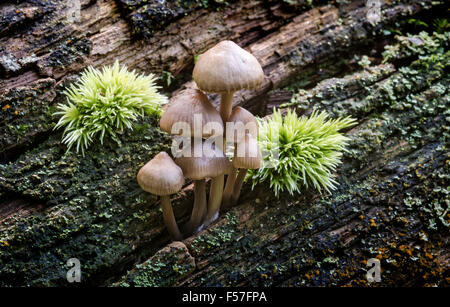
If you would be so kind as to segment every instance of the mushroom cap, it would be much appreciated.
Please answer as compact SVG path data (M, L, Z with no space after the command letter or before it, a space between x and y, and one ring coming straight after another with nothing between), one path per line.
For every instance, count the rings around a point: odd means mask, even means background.
M170 156L165 152L161 152L144 165L139 171L137 177L138 183L143 190L150 193L161 196L173 194L179 191L184 183L184 177L181 168L177 166Z
M213 131L203 131L204 126L210 123L217 123L217 127L221 127L222 131L218 131L217 133L223 132L223 122L219 113L210 102L207 96L201 91L197 89L185 89L177 95L171 98L170 102L168 107L161 117L160 122L160 128L166 132L172 134L172 128L175 123L184 122L188 124L191 130L192 137L194 137L194 125L195 119L194 115L198 114L201 119L200 126L202 130L202 137L206 138L213 135Z
M231 171L232 167L231 163L225 155L222 150L213 146L208 143L191 140L191 146L184 151L181 157L175 159L175 163L183 170L185 177L195 180L199 180L207 178L213 178L223 174L229 173Z
M250 133L252 137L256 138L258 135L258 123L256 119L249 111L239 106L234 108L230 116L226 122L231 122L235 124L235 129L233 130L239 129L239 126L236 126L236 124L241 123L244 125L245 130L238 134L238 131L234 131L234 143L241 142L245 136L245 134Z
M262 161L262 157L261 152L257 143L256 139L251 136L251 135L247 133L243 142L238 143L235 147L233 162L233 166L236 168L251 169L256 169L261 167ZM241 146L245 146L242 151Z
M264 73L261 66L258 61L254 56L231 41L226 40L217 44L198 57L193 72L193 77L198 87L207 92L220 93L236 91L242 89L252 89L257 87L264 81Z

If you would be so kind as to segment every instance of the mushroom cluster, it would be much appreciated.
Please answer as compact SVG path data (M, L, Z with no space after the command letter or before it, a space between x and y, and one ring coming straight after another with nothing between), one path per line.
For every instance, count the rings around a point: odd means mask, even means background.
M172 98L160 121L160 129L175 136L172 150L175 160L171 159L167 153L160 153L139 171L138 182L145 191L161 196L164 221L173 239L179 241L182 237L175 220L168 195L178 192L186 177L194 181L194 201L191 217L182 230L185 235L190 235L213 222L218 216L221 205L230 206L236 203L248 169L256 169L261 166L262 158L256 141L258 130L256 119L250 112L241 107L232 108L234 92L243 89L253 89L259 86L264 79L263 70L255 57L231 41L222 41L198 57L192 76L199 89L186 89ZM204 92L221 94L221 100L219 112L212 104ZM233 157L231 163L225 152L228 147L233 147ZM206 192L206 179L211 179L208 202ZM225 175L227 179L225 186Z

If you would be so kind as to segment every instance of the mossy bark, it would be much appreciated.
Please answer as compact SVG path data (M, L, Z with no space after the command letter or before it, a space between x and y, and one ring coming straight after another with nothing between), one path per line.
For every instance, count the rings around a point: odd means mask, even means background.
M69 286L66 277L68 258L80 259L83 285L263 285L444 285L448 262L449 110L447 45L441 44L446 56L431 64L418 58L433 51L426 36L399 42L383 31L397 22L399 31L406 27L408 18L429 18L445 8L436 1L391 1L383 4L379 24L368 23L366 1L313 2L309 5L291 4L284 1L233 1L213 9L195 4L184 8L188 14L175 16L154 31L144 27L141 35L131 16L142 7L123 8L123 1L81 0L81 16L72 20L67 1L34 1L6 2L4 10L8 20L0 22L0 134L0 286L45 285ZM88 65L100 67L117 59L130 68L149 73L169 72L176 79L163 89L169 94L194 85L190 80L194 57L222 39L232 39L252 52L262 64L267 78L258 90L236 92L234 102L261 116L270 113L272 107L287 104L301 113L309 114L313 107L325 110L333 117L350 115L358 119L358 126L347 132L351 142L338 175L339 188L330 195L318 195L305 190L301 195L274 197L268 186L261 185L252 190L244 184L240 202L206 229L176 246L163 248L170 242L156 198L141 190L136 181L136 172L159 151L169 151L170 138L159 130L156 118L142 118L133 130L120 135L120 146L108 139L103 146L95 145L84 156L67 151L61 143L61 131L53 131L56 120L52 115L56 103L64 102L63 87L75 80L78 73ZM193 200L192 184L188 184L172 201L176 219L180 225L189 218ZM381 284L367 284L365 261L370 258L380 258L383 271ZM381 64L381 52L387 43L407 45L385 63ZM175 269L167 280L144 267L161 267ZM355 52L357 56L368 55L373 64L362 67L355 62ZM210 96L218 107L220 96ZM173 257L162 257L173 250ZM132 270L137 263L140 269Z

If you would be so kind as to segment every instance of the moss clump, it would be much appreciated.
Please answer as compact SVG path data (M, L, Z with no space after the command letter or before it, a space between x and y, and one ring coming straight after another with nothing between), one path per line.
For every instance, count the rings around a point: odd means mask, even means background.
M120 67L117 60L113 66L105 67L100 71L90 67L82 74L78 83L69 87L65 93L69 103L57 105L58 112L53 115L62 115L54 129L65 126L63 143L67 144L69 150L73 145L84 154L84 150L98 137L102 145L105 134L109 135L113 140L120 144L117 133L122 133L125 128L132 129L132 123L139 117L146 115L159 115L161 111L160 106L167 102L167 98L157 92L158 86L155 85L155 79L153 75L146 76L127 71L126 67Z
M300 186L313 187L319 191L323 189L327 191L334 189L337 183L333 178L333 172L340 163L340 159L348 139L337 131L353 126L356 122L350 117L339 119L327 119L327 113L314 111L309 117L298 117L295 112L289 111L284 118L279 111L274 111L273 116L266 120L261 120L258 138L262 153L267 153L262 160L267 163L265 167L250 171L249 176L253 182L253 186L266 180L270 181L270 186L276 195L286 190L291 194L295 192L300 192Z

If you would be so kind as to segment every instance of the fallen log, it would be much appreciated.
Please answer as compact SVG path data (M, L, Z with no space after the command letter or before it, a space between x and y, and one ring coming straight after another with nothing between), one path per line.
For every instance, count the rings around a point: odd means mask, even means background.
M155 74L170 73L176 80L170 85L160 81L168 95L175 95L181 88L194 86L190 79L194 57L220 40L232 39L253 53L263 65L266 76L263 86L257 90L237 93L235 103L261 115L269 114L271 108L288 102L301 113L308 113L314 105L330 112L333 116L347 114L357 117L360 125L349 132L353 140L340 172L338 191L323 197L306 192L301 196L274 198L267 187L258 187L230 211L209 228L184 242L189 253L183 256L189 267L195 258L195 270L180 270L171 281L157 279L153 285L366 285L364 260L374 257L384 259L387 272L383 277L383 285L442 285L448 263L448 230L445 226L445 209L434 209L437 204L442 207L448 182L448 150L445 146L446 120L442 109L432 105L418 111L411 109L403 114L398 108L409 103L410 95L422 103L434 100L448 108L447 78L441 70L430 80L424 72L418 77L399 68L416 70L408 59L402 64L372 65L370 69L355 73L354 57L371 51L375 64L380 60L379 48L393 39L381 32L382 27L442 8L439 3L430 1L400 1L383 3L379 24L368 23L365 0L345 3L314 1L309 5L292 6L276 1L234 1L214 9L201 6L189 7L186 15L174 15L170 22L144 35L138 33L133 17L143 6L123 9L123 1L80 1L81 14L72 18L72 8L64 1L29 0L2 4L2 12L8 22L0 23L0 130L1 138L0 191L0 286L68 285L66 261L74 256L81 261L84 285L138 284L140 268L125 274L138 263L160 261L159 252L169 241L156 198L142 191L135 180L138 169L158 152L169 149L170 139L157 128L157 119L145 118L133 130L120 135L121 147L107 140L104 146L96 145L83 156L67 151L61 143L61 131L54 131L53 107L64 100L63 89L87 66L101 67L118 60L132 69ZM174 209L178 221L182 223L188 218L193 198L190 184L175 198ZM400 83L411 88L411 94L407 88L397 92ZM311 88L307 93L296 91L304 86Z

